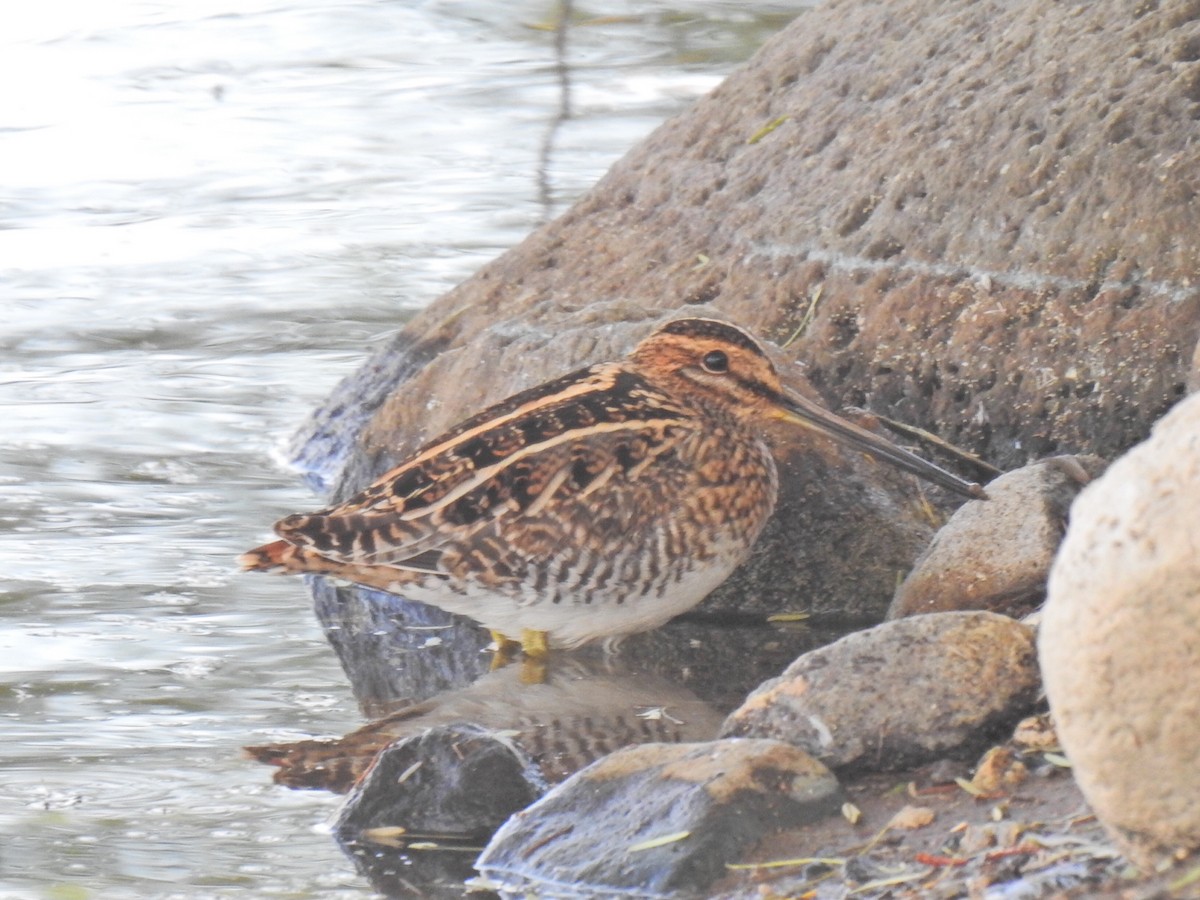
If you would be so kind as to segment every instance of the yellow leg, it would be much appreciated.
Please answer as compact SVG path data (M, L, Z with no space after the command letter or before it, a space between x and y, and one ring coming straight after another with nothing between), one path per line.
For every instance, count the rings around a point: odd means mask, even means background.
M547 682L548 657L524 657L521 662L519 674L519 679L522 684L530 685L535 684L543 684Z
M496 631L489 631L495 647L490 666L492 671L502 668L512 661L520 647L519 643Z
M521 680L527 683L542 683L545 679L546 661L550 654L550 650L546 631L522 630L520 641L515 641L500 632L490 631L495 647L490 668L494 671L512 662L519 648L523 653L525 658L522 663Z
M521 647L527 657L537 660L545 659L550 653L547 632L522 629L520 641Z
M521 644L525 658L522 662L520 680L526 684L540 684L546 682L547 664L550 654L550 649L546 631L523 630L521 634Z

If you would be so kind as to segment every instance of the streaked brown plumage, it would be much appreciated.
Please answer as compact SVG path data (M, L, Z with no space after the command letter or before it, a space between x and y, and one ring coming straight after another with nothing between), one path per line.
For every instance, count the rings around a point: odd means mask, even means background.
M696 741L709 739L720 730L724 714L672 679L645 672L630 672L608 658L585 657L555 661L543 682L528 683L526 667L508 666L487 673L469 685L392 712L340 738L301 740L245 747L252 758L278 767L274 781L292 787L321 788L341 793L348 791L385 747L437 727L469 722L500 733L528 753L549 783L557 783L601 757L629 744Z
M499 635L519 635L527 650L537 652L654 628L698 603L744 559L776 504L777 469L760 431L772 419L804 425L967 496L983 496L980 489L783 389L769 357L747 332L718 320L693 318L670 321L644 340L626 359L587 368L515 395L441 435L357 495L334 507L284 518L274 527L281 539L242 555L245 569L326 573L473 617Z

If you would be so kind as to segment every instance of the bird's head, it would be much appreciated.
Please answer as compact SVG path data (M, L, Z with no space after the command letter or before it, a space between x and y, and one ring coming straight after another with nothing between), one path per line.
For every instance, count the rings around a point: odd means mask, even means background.
M726 322L705 318L681 318L666 323L641 342L630 355L633 366L651 381L687 403L720 407L723 412L747 424L765 424L775 420L802 426L962 495L977 499L986 496L979 485L965 481L882 437L840 417L782 386L777 370L761 345L747 331Z

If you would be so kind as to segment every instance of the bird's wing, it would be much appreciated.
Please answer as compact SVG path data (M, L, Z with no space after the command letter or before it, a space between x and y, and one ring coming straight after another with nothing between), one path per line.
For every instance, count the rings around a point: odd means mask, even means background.
M569 494L583 496L601 489L613 479L635 479L671 451L691 429L690 414L635 374L613 363L589 368L516 395L453 428L344 503L314 513L289 516L275 525L279 537L334 561L436 571L436 553L450 541L460 542L501 518L539 516L551 501Z

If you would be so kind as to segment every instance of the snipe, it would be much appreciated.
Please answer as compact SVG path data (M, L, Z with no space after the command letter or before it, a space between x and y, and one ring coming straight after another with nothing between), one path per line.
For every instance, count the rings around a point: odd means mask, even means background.
M242 555L239 561L248 570L329 574L475 618L498 636L518 636L530 655L654 628L699 603L745 559L776 503L778 471L760 431L772 419L803 425L965 496L982 497L981 489L782 388L776 370L758 343L742 329L713 319L689 318L669 322L650 335L624 360L596 365L519 393L455 426L344 503L311 513L287 516L274 526L280 539Z

